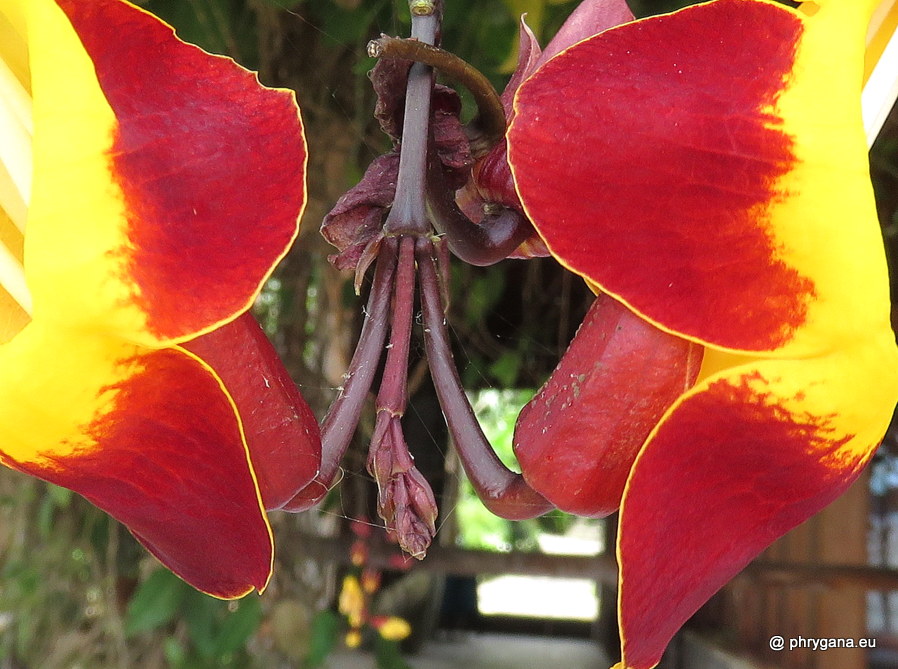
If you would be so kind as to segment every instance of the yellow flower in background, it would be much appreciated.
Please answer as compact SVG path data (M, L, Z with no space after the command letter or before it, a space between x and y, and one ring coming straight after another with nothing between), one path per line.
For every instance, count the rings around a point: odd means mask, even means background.
M384 639L392 641L400 641L408 637L411 633L411 626L406 620L395 616L382 616L372 618L372 625Z
M340 613L346 616L351 628L360 628L365 621L367 614L367 605L366 596L362 589L357 577L353 575L348 575L344 577L341 590L338 601L338 609Z

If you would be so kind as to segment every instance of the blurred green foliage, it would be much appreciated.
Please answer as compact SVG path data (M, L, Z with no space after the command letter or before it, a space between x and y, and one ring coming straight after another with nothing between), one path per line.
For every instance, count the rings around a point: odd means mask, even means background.
M256 15L251 3L241 0L152 0L141 3L144 7L176 28L180 39L196 44L213 53L227 54L245 66L254 69L258 64L258 50L256 34Z
M261 602L259 596L249 596L237 601L228 602L215 599L197 591L167 570L158 568L135 591L127 606L124 628L126 639L148 634L160 635L168 664L173 669L214 669L218 667L246 667L250 663L246 643L256 631L262 619Z
M317 669L322 666L331 652L335 649L339 642L343 621L342 617L335 611L326 609L318 612L312 620L311 631L311 641L308 653L304 661L302 669Z
M134 573L135 542L117 523L81 498L64 489L27 478L16 472L3 469L0 473L0 630L0 667L40 667L44 669L111 666L110 659L117 663L123 637L115 599L116 582L129 580Z
M532 548L528 539L517 530L519 524L509 522L494 515L485 508L474 491L469 481L465 479L462 484L458 504L455 510L458 522L458 545L467 548L500 551L508 551L514 548ZM521 408L535 393L531 390L502 390L490 389L471 393L472 405L487 437L504 465L517 470L517 462L512 449L512 439L515 420Z

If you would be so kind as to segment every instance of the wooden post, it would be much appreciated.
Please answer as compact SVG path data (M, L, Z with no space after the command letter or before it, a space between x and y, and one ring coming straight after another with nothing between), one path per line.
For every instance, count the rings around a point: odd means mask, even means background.
M869 510L869 481L866 472L847 492L818 516L820 539L820 561L824 563L853 564L867 564L867 541ZM819 605L818 636L822 638L851 639L856 640L867 637L865 591L857 589L821 591ZM815 653L816 663L813 669L864 669L867 665L867 652L858 648L846 649L837 648Z

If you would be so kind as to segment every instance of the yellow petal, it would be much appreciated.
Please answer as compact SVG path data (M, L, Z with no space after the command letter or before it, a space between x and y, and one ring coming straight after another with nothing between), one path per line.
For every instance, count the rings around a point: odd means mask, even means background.
M0 58L14 74L26 91L30 93L30 79L26 36L27 32L25 15L27 0L0 0Z
M129 307L133 298L129 286L115 277L127 275L126 259L122 251L128 247L126 209L121 191L111 179L107 150L111 147L116 128L116 118L99 85L92 62L65 14L53 1L34 0L26 7L34 105L34 170L39 176L33 187L26 246L28 283L37 304L35 313L65 322L104 323L111 333L142 331L146 320L136 307ZM72 284L90 298L71 303L71 298L61 299L58 287Z

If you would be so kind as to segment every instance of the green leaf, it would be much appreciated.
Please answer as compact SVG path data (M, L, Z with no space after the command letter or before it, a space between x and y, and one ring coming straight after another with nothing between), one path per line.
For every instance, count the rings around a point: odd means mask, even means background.
M490 374L496 378L503 387L513 387L518 376L519 371L522 365L521 355L516 352L512 351L506 351L494 362L489 367Z
M129 602L125 618L125 632L128 637L155 629L172 621L177 613L189 587L168 570L160 569L153 573L137 590Z
M250 596L231 604L237 608L227 615L218 631L215 653L220 657L236 651L242 648L250 637L257 631L262 619L261 600L259 596L254 597Z
M167 637L163 642L163 651L167 662L170 667L182 667L186 662L187 658L187 654L181 642L174 637Z
M378 669L411 669L401 654L399 642L385 639L377 635L375 642L375 654Z
M468 288L468 292L465 302L465 318L472 327L482 324L491 310L498 304L505 288L505 277L500 273L489 271L483 275L476 277Z
M303 669L316 669L322 665L327 657L336 645L341 625L341 619L334 611L324 610L316 614L312 621L311 629L310 650L303 664Z
M211 660L217 656L219 619L221 615L222 608L227 607L226 603L197 591L191 591L186 598L184 604L184 615L187 625L189 638L198 655L205 660Z

